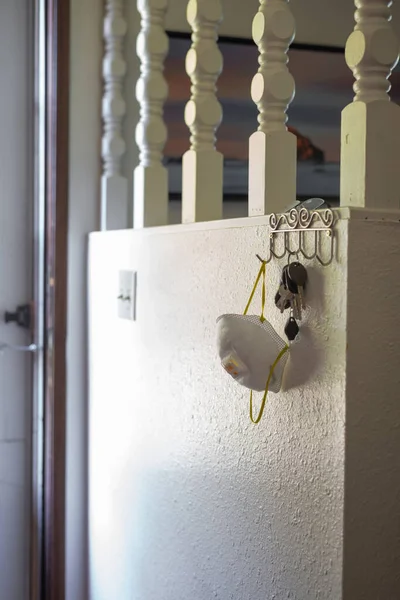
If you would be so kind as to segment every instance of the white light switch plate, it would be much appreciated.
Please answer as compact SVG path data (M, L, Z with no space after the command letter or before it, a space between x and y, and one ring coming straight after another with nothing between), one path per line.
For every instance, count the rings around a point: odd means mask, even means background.
M118 317L127 320L136 320L136 272L132 271L122 270L119 273L119 285L117 301L118 301Z

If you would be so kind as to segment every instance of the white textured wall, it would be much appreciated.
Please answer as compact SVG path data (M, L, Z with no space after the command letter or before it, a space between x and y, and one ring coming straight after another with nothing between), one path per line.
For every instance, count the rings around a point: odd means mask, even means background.
M243 600L337 600L341 599L343 517L345 373L346 264L341 260L325 270L311 267L308 295L310 306L303 326L301 343L293 347L285 385L286 391L278 396L271 395L261 425L253 426L248 419L248 393L232 381L218 364L215 345L215 319L223 312L242 312L259 266L254 254L267 248L268 233L262 219L142 231L95 234L91 237L91 292L90 527L92 600L208 600L212 598ZM118 269L135 269L138 273L138 320L134 323L117 320ZM274 296L279 278L277 266L268 268L269 300ZM270 320L281 333L284 321L269 301ZM347 223L340 223L340 256L347 246Z
M348 314L346 406L345 503L344 536L344 600L396 600L400 598L400 349L399 342L400 320L400 213L378 215L372 211L361 211L361 218L350 221L348 271Z

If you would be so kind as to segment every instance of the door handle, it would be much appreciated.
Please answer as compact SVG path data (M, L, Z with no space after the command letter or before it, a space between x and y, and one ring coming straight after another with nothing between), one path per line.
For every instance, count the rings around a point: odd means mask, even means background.
M32 353L36 352L40 349L39 348L36 344L32 344L25 346L12 345L7 343L1 342L0 343L0 354L5 351L27 352L32 352Z
M20 327L26 329L30 329L32 324L32 304L26 304L18 306L14 312L9 311L5 312L4 319L6 324L11 323L16 323Z

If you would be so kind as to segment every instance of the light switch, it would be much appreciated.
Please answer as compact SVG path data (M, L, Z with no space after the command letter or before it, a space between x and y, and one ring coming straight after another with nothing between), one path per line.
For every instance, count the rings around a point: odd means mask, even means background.
M135 321L136 317L136 284L137 276L136 272L124 270L119 272L119 286L117 299L118 303L118 317L122 319Z

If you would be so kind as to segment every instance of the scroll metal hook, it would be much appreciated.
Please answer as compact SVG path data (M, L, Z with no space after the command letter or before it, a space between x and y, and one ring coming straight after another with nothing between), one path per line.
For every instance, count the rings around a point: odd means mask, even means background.
M275 250L275 236L272 232L270 235L270 254L279 260L285 257L287 251L286 246L286 234L285 237L283 252L281 254L277 254Z
M329 230L326 232L330 238L330 256L328 260L324 261L321 257L317 251L317 253L316 257L319 263L323 266L328 266L332 263L334 256L334 237L332 233L333 232Z
M311 260L317 257L318 251L318 236L319 232L318 231L314 231L314 252L311 254L307 254L304 248L304 235L305 231L300 231L299 234L299 245L302 256L308 260ZM308 230L309 232L312 230Z

